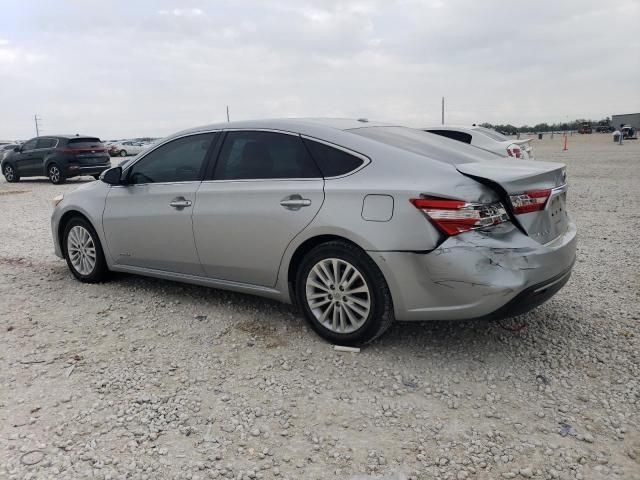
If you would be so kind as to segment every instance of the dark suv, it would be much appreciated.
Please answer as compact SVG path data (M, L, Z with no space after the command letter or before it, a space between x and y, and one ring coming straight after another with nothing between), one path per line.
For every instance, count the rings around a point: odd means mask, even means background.
M110 157L103 143L97 137L61 135L32 138L6 155L1 164L2 172L8 182L17 182L22 177L47 176L53 184L63 183L66 178L84 175L90 175L97 179L101 172L111 167Z

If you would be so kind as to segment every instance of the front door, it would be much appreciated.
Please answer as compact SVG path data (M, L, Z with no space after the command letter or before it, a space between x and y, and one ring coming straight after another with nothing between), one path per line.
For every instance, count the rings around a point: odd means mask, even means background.
M37 146L38 138L33 138L22 145L20 152L16 152L14 155L15 166L18 174L22 176L42 175L43 173L41 168L37 168L39 164Z
M313 220L324 200L323 178L298 135L261 131L230 131L226 135L211 179L203 182L197 193L194 214L194 234L199 255L206 274L211 278L270 287L275 285L280 262L286 248L293 238Z
M207 157L216 137L217 133L206 133L182 137L167 143L149 152L125 171L126 185L111 187L106 200L103 222L107 246L117 265L127 266L194 275L203 274L196 250L193 234L192 214L196 205L196 192L200 185Z

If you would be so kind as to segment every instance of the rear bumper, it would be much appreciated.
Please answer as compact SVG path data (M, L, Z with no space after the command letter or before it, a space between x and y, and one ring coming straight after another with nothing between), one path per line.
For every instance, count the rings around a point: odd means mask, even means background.
M470 232L449 238L436 249L428 253L394 252L369 252L385 276L392 294L396 319L404 321L421 320L461 320L481 318L499 318L521 314L539 305L553 296L569 279L576 252L576 225L570 222L565 233L546 245L541 245L509 224L490 233Z
M68 165L64 172L66 177L69 177L85 175L94 175L99 174L112 167L109 160L109 163L90 165L84 165L80 164L76 165Z

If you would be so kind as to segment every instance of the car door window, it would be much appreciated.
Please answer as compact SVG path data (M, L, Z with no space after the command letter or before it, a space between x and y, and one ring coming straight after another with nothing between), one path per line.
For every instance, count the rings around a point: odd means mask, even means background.
M174 140L163 145L146 155L132 166L128 175L129 183L136 184L196 181L200 180L207 153L216 137L217 133L208 133L184 137Z
M260 131L232 131L227 134L215 168L214 179L219 180L270 179L288 179L321 178L321 173L305 147L300 136L281 133Z
M54 146L56 142L56 140L51 138L39 138L37 142L37 144L36 148L39 149L43 149L50 148Z
M321 170L322 174L325 178L344 175L352 172L359 168L363 165L364 160L342 150L305 138L304 142L314 160Z
M23 144L22 149L22 151L26 151L35 149L38 140L39 139L35 138L33 139L32 139Z

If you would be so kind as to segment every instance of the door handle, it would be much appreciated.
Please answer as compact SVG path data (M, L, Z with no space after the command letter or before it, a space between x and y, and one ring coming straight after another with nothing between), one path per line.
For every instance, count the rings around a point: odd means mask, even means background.
M312 202L310 199L303 198L299 195L292 195L280 201L280 205L287 209L294 210L298 210L303 207L310 206Z
M183 197L177 197L172 200L168 205L179 210L181 210L192 205L192 201L188 200Z

